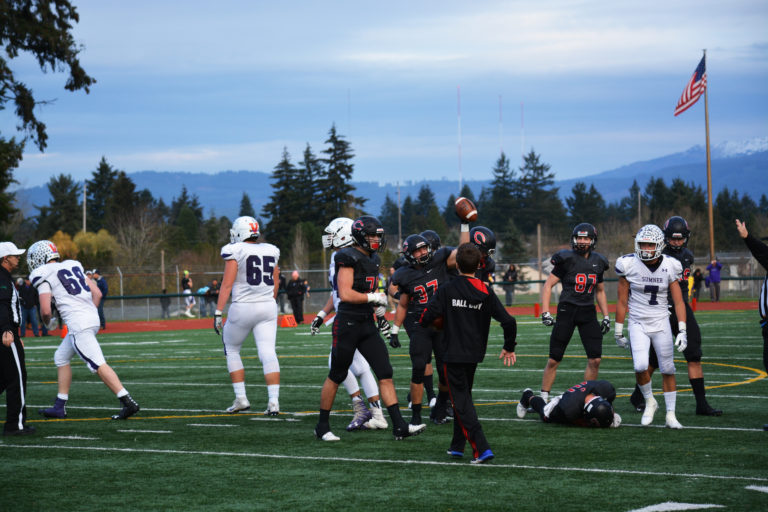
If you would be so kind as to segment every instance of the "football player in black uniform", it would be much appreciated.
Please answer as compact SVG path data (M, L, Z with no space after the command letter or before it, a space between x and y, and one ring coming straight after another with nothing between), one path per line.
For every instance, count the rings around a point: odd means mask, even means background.
M571 238L571 250L563 250L555 254L550 261L554 267L544 285L541 298L542 302L541 321L546 326L554 326L550 339L549 358L542 377L541 396L546 402L555 379L557 370L576 327L577 326L588 360L584 375L585 380L593 380L597 378L602 352L602 337L610 328L610 321L602 274L609 268L608 260L602 255L594 251L598 239L596 227L588 223L581 223L574 227ZM549 312L552 286L562 281L562 289L555 319ZM598 323L595 306L595 299L603 316L602 323Z
M379 220L370 216L362 216L352 224L352 236L356 242L355 246L342 249L335 254L336 276L340 301L332 330L333 340L331 355L331 368L322 388L319 420L314 432L316 437L325 441L339 441L338 437L330 431L329 416L339 385L346 377L356 349L365 357L378 379L381 398L389 413L393 423L393 432L396 440L423 432L427 425L409 425L402 419L392 378L393 372L386 347L382 340L373 316L375 308L379 317L386 312L387 299L385 293L375 293L379 273L380 259L377 253L383 242L384 230Z
M707 401L701 361L702 355L702 344L701 333L688 300L688 278L691 273L694 260L693 254L687 247L691 232L685 219L679 216L673 216L666 220L663 229L666 245L662 253L677 259L682 264L683 272L683 279L679 282L686 311L686 317L688 337L688 344L683 353L686 359L689 379L696 401L696 415L718 416L722 415L722 410L711 407ZM645 401L637 384L630 400L639 413L645 409ZM659 366L655 351L651 345L649 360L649 370L651 374ZM678 321L674 308L670 307L670 322L674 337L678 334Z
M469 242L472 243L480 249L482 256L480 265L475 275L479 279L491 285L494 281L495 263L493 257L495 253L496 242L496 238L493 231L483 226L476 226L471 229L469 233Z
M515 347L517 330L515 318L511 317L491 288L474 276L482 255L474 244L464 243L458 247L456 259L461 274L436 290L419 320L423 327L433 326L436 320L441 319L444 332L438 350L444 362L443 367L449 387L455 413L453 435L448 454L456 458L462 457L468 440L474 456L471 462L475 464L486 462L494 457L477 416L472 397L473 384L478 364L482 362L486 354L491 317L500 322L503 330L504 344L499 357L507 367L516 363Z
M535 397L531 389L525 389L517 407L517 414L518 418L524 418L529 407L535 410L540 416L543 422L548 423L570 424L581 426L603 428L620 426L621 418L614 410L612 404L616 396L615 388L608 380L588 380L574 386L548 403L542 397Z

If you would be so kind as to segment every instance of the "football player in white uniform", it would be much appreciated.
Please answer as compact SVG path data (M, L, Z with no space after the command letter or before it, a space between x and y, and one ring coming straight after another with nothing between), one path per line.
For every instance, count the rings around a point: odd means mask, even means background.
M349 431L360 429L386 429L388 424L382 412L378 387L376 379L372 372L368 363L359 351L355 350L352 363L343 384L352 399L354 417L346 428ZM310 331L312 335L318 333L327 314L336 309L340 300L338 294L338 288L335 277L335 254L339 249L353 245L354 240L350 231L354 220L344 217L333 219L326 228L322 240L324 249L332 248L333 252L331 258L329 270L329 281L332 291L325 305L312 322ZM361 397L359 378L371 407L367 408ZM331 362L332 354L329 354L329 369Z
M40 311L43 322L50 325L52 320L52 302L54 302L69 331L54 354L58 377L58 394L53 406L39 411L41 415L50 418L63 418L67 416L65 406L67 402L72 379L71 360L75 353L84 361L91 372L97 374L109 389L114 392L122 404L122 409L112 419L126 419L139 411L139 406L124 387L116 373L106 362L96 336L100 326L97 306L101 299L101 293L97 285L87 276L80 262L73 260L61 261L56 245L46 239L35 243L28 249L27 258L31 281L39 293Z
M218 335L223 333L223 342L227 365L236 398L226 412L233 414L250 408L245 388L245 370L239 353L245 339L252 331L258 350L258 355L262 365L268 392L267 415L277 416L279 412L280 367L276 353L277 307L276 299L279 285L279 249L271 244L257 242L260 235L258 223L253 217L245 216L236 219L230 231L230 243L222 247L221 255L225 262L225 268L214 318L214 329ZM222 329L222 313L231 294L232 300L226 322Z
M675 416L676 394L675 367L673 357L675 348L681 352L687 347L686 312L682 297L679 281L682 277L682 265L677 259L662 254L664 247L664 234L658 226L646 225L639 230L635 238L635 253L619 257L614 268L619 277L615 332L616 344L623 348L631 347L636 380L645 400L646 407L641 420L642 426L650 425L658 405L652 394L652 386L649 370L649 354L651 343L657 355L663 380L663 389L666 408L666 426L675 429L683 428ZM673 338L668 311L668 297L671 297L679 323L679 334ZM628 313L630 318L628 328L631 344L623 335L623 323Z

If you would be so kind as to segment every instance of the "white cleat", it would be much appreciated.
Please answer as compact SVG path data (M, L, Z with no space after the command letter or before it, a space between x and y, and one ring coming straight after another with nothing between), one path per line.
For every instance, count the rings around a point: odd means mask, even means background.
M436 397L433 396L429 401L429 407L430 409L434 407L436 405L437 401Z
M530 399L533 395L531 388L526 388L523 392L523 394L519 402L516 407L516 413L518 418L523 419L526 415L528 411L528 407L524 406L522 403L527 395L529 404L530 404Z
M652 396L645 401L646 406L641 419L641 425L646 426L650 425L652 423L654 415L658 408L658 403Z
M323 441L328 442L340 441L340 438L332 433L333 432L329 431L320 436L319 437L315 431L315 437Z
M234 414L240 411L246 410L250 409L250 403L246 397L236 397L232 405L225 410L228 414Z
M388 423L384 417L381 408L371 407L372 418L362 425L367 429L373 430L384 429L388 429Z
M683 427L681 423L677 419L674 411L667 411L666 416L666 422L665 427L673 429L682 429Z
M277 400L273 400L275 401L270 401L268 402L268 406L265 412L266 415L271 416L278 416L280 413L279 404Z

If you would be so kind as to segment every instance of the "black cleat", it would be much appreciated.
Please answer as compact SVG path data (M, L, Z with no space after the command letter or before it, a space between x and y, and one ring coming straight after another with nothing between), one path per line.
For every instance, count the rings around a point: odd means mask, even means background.
M407 424L406 429L399 429L395 428L393 431L394 439L397 440L402 440L407 437L414 436L421 434L426 428L426 424L415 425L411 424Z
M123 420L128 418L138 412L140 408L136 401L128 394L120 398L120 402L124 405L118 414L112 415L112 420Z
M24 425L23 429L9 430L4 430L3 435L8 436L28 435L36 433L36 427L28 425Z
M630 401L633 406L637 412L644 412L645 408L645 399L643 398L642 393L637 386L636 386L631 396L630 397Z
M712 407L707 403L702 407L697 407L696 411L696 415L711 416L721 416L723 413L723 411Z

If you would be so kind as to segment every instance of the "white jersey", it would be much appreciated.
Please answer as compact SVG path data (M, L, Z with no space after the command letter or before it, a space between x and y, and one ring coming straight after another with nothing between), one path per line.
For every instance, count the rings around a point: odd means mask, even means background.
M274 284L273 272L278 263L280 252L276 246L268 243L258 243L238 242L222 246L221 255L224 260L236 260L238 268L231 295L232 303L241 302L247 303L273 301Z
M335 260L336 252L333 252L331 258L329 269L329 283L332 290L332 297L334 310L338 311L338 306L340 299L338 293L338 286L336 281L335 270Z
M677 259L664 255L658 267L653 271L633 253L621 257L616 261L615 270L618 276L626 278L630 285L630 289L628 305L629 314L632 321L656 325L660 328L664 322L669 323L668 302L669 284L682 278L682 265Z
M66 260L62 262L50 262L39 267L30 274L31 284L35 286L39 294L50 293L63 321L71 332L78 333L88 328L99 327L100 323L97 309L93 302L93 296L87 283L84 269L80 262L73 260Z

